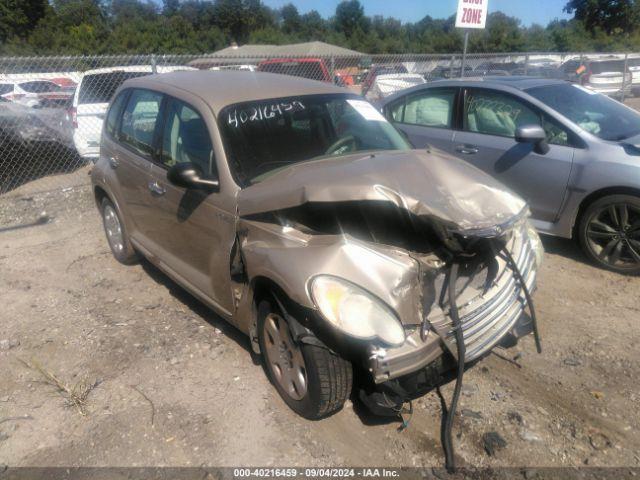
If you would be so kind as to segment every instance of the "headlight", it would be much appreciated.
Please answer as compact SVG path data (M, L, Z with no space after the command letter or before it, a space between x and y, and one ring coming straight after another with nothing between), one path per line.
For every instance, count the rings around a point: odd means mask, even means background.
M405 335L403 327L393 312L381 301L361 288L345 280L336 277L325 275L320 275L313 278L310 285L310 291L315 304L324 318L337 328L349 335L359 339L369 340L378 338L388 344L395 346L403 344L405 340Z
M526 230L528 239L535 254L536 264L538 268L542 265L544 254L544 249L539 235L529 221L527 221L526 226Z

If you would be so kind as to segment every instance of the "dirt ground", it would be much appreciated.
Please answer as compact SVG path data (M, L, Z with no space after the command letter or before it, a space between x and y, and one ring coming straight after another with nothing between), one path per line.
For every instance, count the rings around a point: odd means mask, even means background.
M398 433L399 422L372 418L351 400L338 414L316 423L301 419L290 411L267 380L257 358L251 354L248 339L218 318L148 263L130 267L121 266L111 257L84 170L55 178L55 191L33 194L45 185L31 184L0 198L0 466L29 466L437 466L444 464L440 441L441 404L435 391L418 401L409 428ZM543 240L547 251L535 296L543 339L543 355L536 355L532 337L513 348L488 357L466 375L454 438L459 464L472 467L499 467L640 466L639 356L640 279L607 272L588 265L573 242L549 238ZM84 384L90 386L85 409L72 405L42 372L48 372L81 396ZM495 432L506 442L490 456L485 449L485 433ZM50 220L47 224L19 229L5 228L32 222L45 210ZM442 389L448 402L454 385Z

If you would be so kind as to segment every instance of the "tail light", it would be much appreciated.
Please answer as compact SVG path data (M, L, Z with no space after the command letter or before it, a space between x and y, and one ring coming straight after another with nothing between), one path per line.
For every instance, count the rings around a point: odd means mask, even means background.
M78 128L77 117L77 111L76 107L70 107L68 110L68 115L73 127L73 128L77 129Z

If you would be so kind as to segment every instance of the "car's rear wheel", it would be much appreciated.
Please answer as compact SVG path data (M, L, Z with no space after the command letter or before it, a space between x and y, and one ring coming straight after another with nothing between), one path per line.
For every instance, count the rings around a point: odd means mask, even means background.
M128 237L125 227L115 206L106 196L101 200L101 210L104 228L109 246L115 258L121 263L128 265L136 263L139 258Z
M313 420L328 416L341 409L350 394L353 380L351 364L326 348L303 343L294 338L292 331L282 312L271 301L263 300L258 304L258 337L265 367L269 377L280 395L290 408L303 417Z
M590 205L582 216L579 227L579 240L584 251L596 264L616 272L630 274L640 274L640 198L629 195L612 195L601 198Z

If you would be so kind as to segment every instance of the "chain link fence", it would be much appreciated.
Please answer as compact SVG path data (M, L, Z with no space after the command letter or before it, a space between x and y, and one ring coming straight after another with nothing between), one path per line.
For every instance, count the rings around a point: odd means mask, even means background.
M464 57L460 54L434 55L377 55L286 57L271 56L165 55L55 57L0 57L0 195L19 191L23 184L36 181L31 190L42 191L56 187L55 174L83 171L98 157L101 130L108 103L116 89L128 78L178 70L193 69L262 71L297 76L340 85L373 101L417 84L459 77L516 76L522 75L570 80L624 102L640 92L640 54L619 54L518 53L496 55L474 54Z

